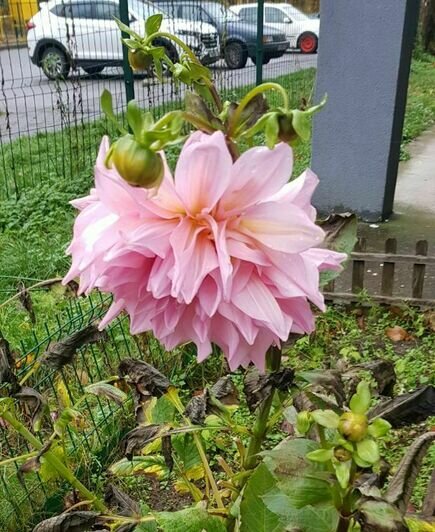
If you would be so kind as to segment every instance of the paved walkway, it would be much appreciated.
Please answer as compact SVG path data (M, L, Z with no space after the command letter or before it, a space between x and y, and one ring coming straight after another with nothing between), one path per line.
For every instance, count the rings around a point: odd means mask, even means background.
M381 247L388 237L395 237L402 252L412 252L416 241L422 239L428 240L429 246L429 254L435 255L435 127L432 127L409 145L408 149L411 156L410 161L400 162L394 205L394 213L388 222L376 224L361 224L360 234L366 236L371 248Z

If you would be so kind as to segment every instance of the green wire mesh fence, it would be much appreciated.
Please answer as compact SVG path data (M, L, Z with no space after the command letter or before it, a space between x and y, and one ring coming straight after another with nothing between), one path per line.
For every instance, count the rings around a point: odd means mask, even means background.
M84 386L116 374L119 361L122 357L136 357L139 353L138 346L126 331L125 320L121 318L109 327L103 341L79 349L72 363L59 370L53 370L46 367L38 372L26 383L43 395L49 403L52 415L69 401L72 405L82 394ZM20 474L18 469L22 461L0 466L0 530L14 532L27 530L44 518L62 509L65 505L64 496L72 489L64 483L38 473ZM121 436L123 423L128 422L129 414L120 406L101 397L86 399L81 408L82 413L81 424L67 426L65 446L66 451L65 462L72 463L77 475L90 485L94 480L89 471L98 478L99 465L117 445ZM97 293L87 298L72 300L61 317L57 317L52 327L45 326L46 335L38 337L33 333L21 344L20 356L15 359L18 377L26 373L39 361L50 345L98 321L107 309L110 298ZM23 439L4 423L0 424L0 461L32 451ZM43 423L50 425L46 418Z

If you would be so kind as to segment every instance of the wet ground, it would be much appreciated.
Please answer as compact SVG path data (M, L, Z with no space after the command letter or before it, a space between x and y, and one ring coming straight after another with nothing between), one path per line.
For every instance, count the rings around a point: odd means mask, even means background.
M394 213L388 221L374 224L364 223L359 224L359 236L365 237L367 244L366 252L384 252L385 242L388 238L397 238L397 253L414 255L417 241L425 239L428 243L428 256L435 256L435 126L409 145L410 160L401 162L399 168L394 207ZM394 276L394 295L405 297L410 297L412 288L412 264L401 264L396 270ZM383 264L378 261L365 263L365 286L371 294L380 293ZM425 272L423 298L435 299L435 265L428 265ZM351 284L351 272L349 267L337 283L336 291L342 291L349 292Z

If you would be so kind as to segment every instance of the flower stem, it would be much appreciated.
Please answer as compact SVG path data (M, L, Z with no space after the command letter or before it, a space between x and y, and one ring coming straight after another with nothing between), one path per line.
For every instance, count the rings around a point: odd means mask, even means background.
M198 435L194 431L192 434L194 442L197 448L198 453L200 457L208 480L212 489L214 497L219 508L223 508L224 506L217 485L210 467L201 441ZM166 396L180 413L187 425L192 426L192 424L188 418L184 414L184 406L179 397L176 389L171 389L167 392Z
M265 398L259 408L254 426L252 430L252 435L248 447L244 463L243 465L245 469L252 469L255 467L257 460L257 455L261 449L262 444L268 428L268 420L273 401L275 391L273 388L268 397ZM276 371L279 369L281 362L281 351L275 347L271 347L268 353L269 363L269 367L271 371Z
M104 512L108 511L103 501L85 487L75 476L59 459L52 451L48 450L44 454L44 458L51 467L56 470L59 475L72 485L72 487L76 489L84 499L92 501L95 508L99 511ZM17 419L11 412L3 411L0 416L8 423L25 439L37 450L41 451L44 445Z
M289 107L289 101L287 93L285 90L280 84L272 82L267 82L257 86L250 91L243 97L235 111L233 116L231 122L228 132L228 137L231 137L234 133L237 126L238 122L241 117L243 111L252 99L258 95L267 91L272 90L279 92L282 97L284 108L287 111Z
M26 459L31 458L37 455L38 454L37 450L32 452L28 453L7 459L0 462L0 467L2 467L8 465L8 464L23 460L28 460Z
M189 57L194 63L201 64L201 63L192 50L180 39L174 35L164 32L156 32L147 38L144 43L145 46L150 44L155 39L159 37L166 38L174 42L184 50ZM223 107L221 99L214 84L208 79L204 77L203 81L207 86L219 112L221 112Z

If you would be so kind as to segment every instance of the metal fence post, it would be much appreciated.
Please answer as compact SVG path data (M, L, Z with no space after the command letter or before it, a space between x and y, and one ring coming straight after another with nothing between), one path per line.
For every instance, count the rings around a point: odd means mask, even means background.
M258 0L257 5L257 38L256 61L256 84L258 85L262 83L263 79L263 56L264 52L263 47L263 34L264 12L264 0Z
M127 47L123 43L123 73L126 95L127 102L135 98L134 89L134 82L133 73L130 65L128 59L128 51ZM128 0L119 0L119 11L120 19L125 25L129 26L129 17ZM130 36L126 33L122 32L122 38L127 38Z

